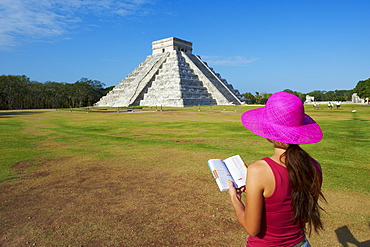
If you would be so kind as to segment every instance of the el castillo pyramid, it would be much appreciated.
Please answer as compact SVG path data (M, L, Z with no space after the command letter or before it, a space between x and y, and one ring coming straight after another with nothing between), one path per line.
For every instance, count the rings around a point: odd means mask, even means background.
M107 95L102 97L95 105L100 106L120 107L129 106L160 106L179 107L205 105L213 105L242 104L245 100L244 96L230 84L211 68L198 56L192 54L192 43L174 37L172 37L152 42L152 55L147 56L146 60L140 64L137 68L110 91Z

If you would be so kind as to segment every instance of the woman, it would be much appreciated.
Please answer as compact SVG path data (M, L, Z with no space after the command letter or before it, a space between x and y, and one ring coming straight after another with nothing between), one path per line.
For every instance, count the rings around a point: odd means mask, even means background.
M248 166L246 186L239 190L235 189L230 181L229 193L238 221L249 235L247 246L252 247L284 246L293 247L310 246L304 234L311 233L312 228L316 231L323 229L320 213L321 208L318 203L319 198L325 199L321 191L322 174L319 163L309 156L298 144L318 143L324 137L318 124L310 117L304 113L304 108L301 100L293 94L281 92L272 95L266 103L265 107L248 111L242 115L242 122L244 126L256 134L265 138L274 145L274 153L271 157L262 159ZM245 206L241 200L241 192L246 192Z

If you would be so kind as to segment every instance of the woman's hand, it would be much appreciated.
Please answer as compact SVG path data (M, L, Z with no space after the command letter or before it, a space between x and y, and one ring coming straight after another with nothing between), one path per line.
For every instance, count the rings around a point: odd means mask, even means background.
M241 201L242 193L245 192L245 186L242 187L238 189L236 189L231 181L229 179L228 184L229 182L229 188L228 192L231 198L236 198L240 201Z

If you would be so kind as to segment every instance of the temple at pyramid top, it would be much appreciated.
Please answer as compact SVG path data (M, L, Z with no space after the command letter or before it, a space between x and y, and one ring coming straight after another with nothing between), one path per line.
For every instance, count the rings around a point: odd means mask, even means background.
M184 52L187 54L192 54L192 43L188 41L183 40L173 37L169 37L171 38L168 38L152 42L152 54L156 54L160 53L169 52L175 50Z
M205 105L216 105L239 104L244 103L246 99L224 79L204 62L199 56L192 54L192 43L188 41L183 40L173 37L152 42L152 55L147 56L146 60L140 64L137 68L110 91L107 95L102 97L95 105L116 107L127 106L160 106L179 107Z

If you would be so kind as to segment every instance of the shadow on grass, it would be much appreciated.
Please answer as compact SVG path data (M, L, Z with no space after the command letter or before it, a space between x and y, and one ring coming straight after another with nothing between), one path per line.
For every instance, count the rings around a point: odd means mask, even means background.
M335 230L338 240L343 247L347 247L349 246L348 243L354 244L355 246L362 247L370 247L370 240L365 241L363 242L359 242L353 235L349 229L348 226L344 226Z
M0 117L13 116L26 115L37 114L41 114L47 111L41 111L25 110L1 110L0 113Z

